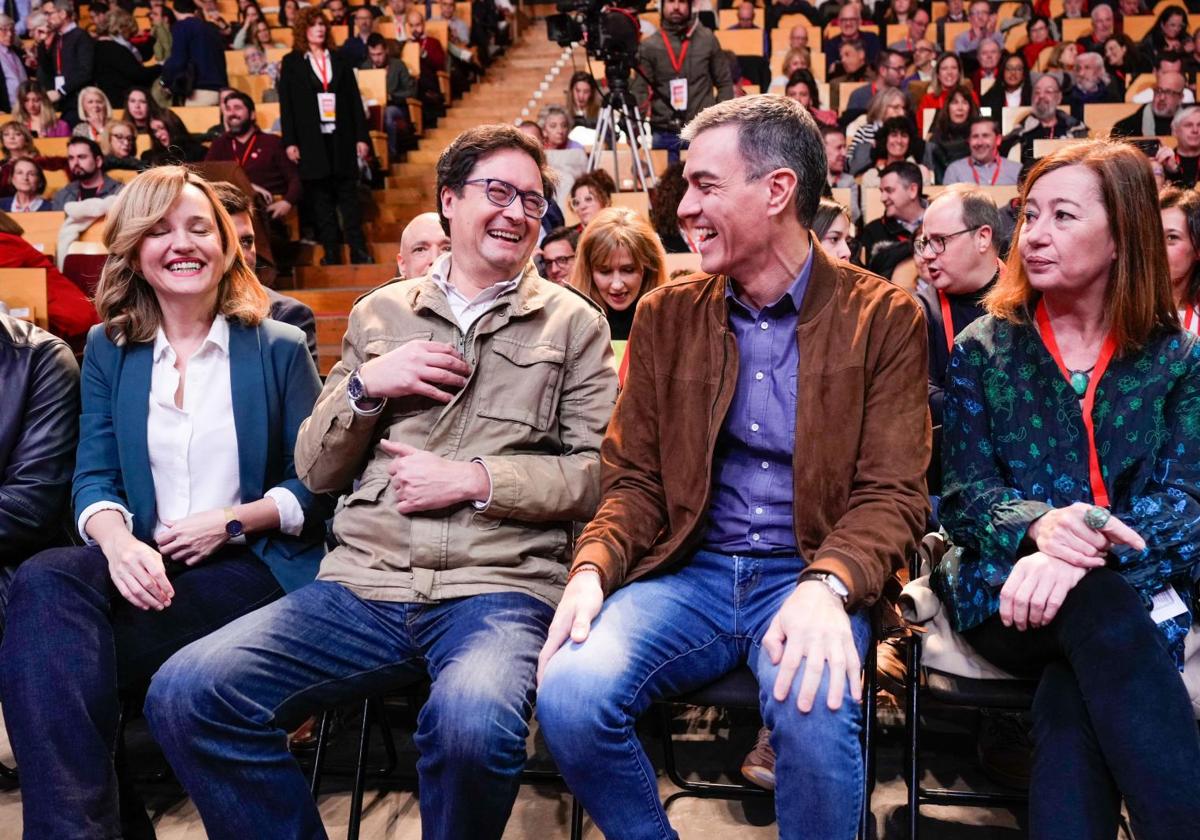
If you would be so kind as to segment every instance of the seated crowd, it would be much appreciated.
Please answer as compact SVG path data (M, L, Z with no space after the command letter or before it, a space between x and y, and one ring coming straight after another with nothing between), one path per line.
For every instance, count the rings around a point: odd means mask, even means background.
M374 155L354 68L386 70L388 101L377 104L392 155L412 147L412 105L426 121L446 114L439 70L461 91L483 72L504 42L507 3L476 4L477 28L439 2L450 43L427 38L419 7L282 4L292 48L266 74L279 105L279 132L260 127L262 100L230 85L224 49L278 50L267 14L251 0L228 22L212 0L154 1L144 32L125 8L92 4L86 33L67 0L0 16L0 67L13 118L0 125L0 265L45 267L53 335L0 312L0 376L17 396L0 407L0 705L19 770L26 837L153 837L154 829L114 748L123 711L140 710L211 837L325 837L325 827L287 735L318 713L419 682L430 684L415 731L423 836L501 838L517 794L532 714L568 787L606 837L676 838L635 724L652 703L702 687L742 664L758 680L763 729L742 773L772 790L781 837L853 838L864 802L863 665L872 646L903 692L897 641L877 637L924 532L939 529L945 544L925 579L955 632L993 667L1040 682L1033 708L1029 830L1036 837L1115 837L1123 803L1139 839L1195 837L1200 820L1200 733L1183 679L1200 569L1200 191L1200 105L1187 101L1196 62L1185 9L1169 6L1137 42L1123 31L1144 8L1041 0L1002 20L989 2L879 3L870 30L858 3L772 6L762 23L788 34L778 84L768 55L728 55L694 0L667 0L637 50L652 145L665 164L648 196L617 189L642 174L579 169L606 84L578 72L536 121L468 128L439 153L434 210L412 217L401 235L396 277L355 302L332 370L321 380L312 311L260 282L270 238L288 244L291 217L322 242L325 263L370 261L357 183ZM21 221L50 210L103 222L104 266L91 299L22 237ZM1143 70L1154 74L1148 101L1092 140L1094 106L1120 103ZM178 111L218 104L221 125L192 133ZM249 180L243 188L183 164L232 161ZM741 3L731 29L758 27L754 4ZM399 56L408 40L420 44L417 79ZM1067 41L1064 24L1089 14L1091 29ZM779 95L743 96L754 73ZM64 157L38 152L52 138L66 138ZM48 171L70 179L47 196Z

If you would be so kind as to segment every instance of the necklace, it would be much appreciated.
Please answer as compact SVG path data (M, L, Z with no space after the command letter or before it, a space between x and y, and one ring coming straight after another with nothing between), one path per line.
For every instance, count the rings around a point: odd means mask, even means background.
M1079 398L1083 398L1087 391L1090 380L1090 375L1095 368L1095 364L1085 370L1069 370L1069 382L1073 390Z

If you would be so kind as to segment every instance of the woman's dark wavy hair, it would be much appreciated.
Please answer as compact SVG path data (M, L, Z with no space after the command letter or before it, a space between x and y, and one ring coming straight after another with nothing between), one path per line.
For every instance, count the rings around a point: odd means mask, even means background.
M1189 239L1194 250L1200 255L1200 193L1193 189L1186 189L1175 186L1166 186L1159 193L1159 210L1178 209L1184 214ZM1193 263L1192 273L1187 286L1186 295L1187 302L1194 305L1200 302L1200 259Z

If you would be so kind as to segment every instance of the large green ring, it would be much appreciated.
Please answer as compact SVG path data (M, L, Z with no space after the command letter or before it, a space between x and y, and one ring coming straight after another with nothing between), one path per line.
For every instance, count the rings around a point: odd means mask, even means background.
M1111 516L1110 510L1100 506L1093 506L1088 509L1084 516L1084 521L1087 526L1093 530L1099 531L1106 525Z

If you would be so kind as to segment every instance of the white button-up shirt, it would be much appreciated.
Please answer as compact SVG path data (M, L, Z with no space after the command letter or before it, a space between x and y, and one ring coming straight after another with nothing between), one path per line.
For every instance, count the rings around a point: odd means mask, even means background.
M157 540L170 524L196 513L241 504L238 442L235 427L229 353L229 326L225 317L216 317L203 343L186 363L183 408L175 405L175 395L180 386L180 374L175 365L177 356L160 326L154 343L147 429L147 444L158 518L153 532ZM305 519L297 498L287 489L275 487L264 494L275 502L280 514L280 530L288 535L299 535ZM132 515L120 504L99 501L86 508L79 516L79 531L84 538L92 543L85 530L87 520L102 509L120 510L132 530Z
M432 279L444 293L459 326L464 335L468 332L472 324L482 315L492 308L496 300L505 293L516 288L523 274L523 270L510 280L497 283L479 293L470 301L458 291L449 280L452 254L448 253L439 257L430 268L430 275Z

